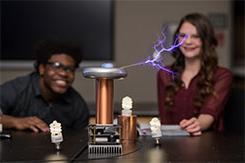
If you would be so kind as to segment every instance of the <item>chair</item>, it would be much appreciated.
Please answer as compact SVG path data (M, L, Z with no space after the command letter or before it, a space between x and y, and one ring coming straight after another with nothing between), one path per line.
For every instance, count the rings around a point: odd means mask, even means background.
M245 102L245 90L242 88L232 88L230 94L229 98L225 107L224 114L224 122L225 132L232 132L239 133L244 135L244 130L245 124L244 126L245 120L244 116Z

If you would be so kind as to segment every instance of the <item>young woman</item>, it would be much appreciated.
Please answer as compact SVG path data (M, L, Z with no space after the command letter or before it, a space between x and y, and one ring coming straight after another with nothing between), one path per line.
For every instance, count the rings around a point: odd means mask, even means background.
M201 135L202 131L209 129L213 129L219 131L223 131L223 113L225 104L227 100L232 81L232 74L228 69L218 66L217 54L215 49L217 45L217 41L215 37L214 30L208 19L204 15L197 13L192 13L182 18L175 34L178 38L179 43L183 39L185 39L182 45L174 50L173 55L176 59L174 63L169 68L175 72L174 77L167 72L160 70L157 75L158 97L158 103L161 122L163 124L179 124L181 127L192 135Z

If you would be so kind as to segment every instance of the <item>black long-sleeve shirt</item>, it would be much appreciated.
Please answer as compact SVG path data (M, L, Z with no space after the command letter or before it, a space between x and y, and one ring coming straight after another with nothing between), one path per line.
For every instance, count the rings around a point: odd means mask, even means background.
M37 116L48 124L55 120L61 123L63 127L73 128L87 127L89 118L89 110L84 99L72 88L69 88L66 93L62 95L51 104L47 103L42 96L40 91L39 80L40 76L35 72L28 75L21 77L15 79L5 83L0 86L0 108L2 113L8 115L19 117Z

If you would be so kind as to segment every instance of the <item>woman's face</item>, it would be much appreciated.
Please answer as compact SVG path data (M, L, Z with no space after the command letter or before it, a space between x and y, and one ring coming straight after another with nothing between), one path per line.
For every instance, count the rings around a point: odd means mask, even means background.
M179 41L180 41L185 37L183 36L187 36L186 39L180 47L181 52L182 52L185 57L185 58L190 59L199 57L201 52L202 42L200 37L197 32L197 30L195 26L188 22L184 22L181 27L179 31Z

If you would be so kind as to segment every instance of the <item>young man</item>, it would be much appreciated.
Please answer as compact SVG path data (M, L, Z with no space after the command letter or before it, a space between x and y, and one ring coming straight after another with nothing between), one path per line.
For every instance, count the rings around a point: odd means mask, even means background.
M44 131L42 132L50 131L48 126L52 121L56 120L61 123L63 127L76 128L85 127L88 125L89 115L89 111L84 100L71 86L75 77L75 71L82 59L81 53L79 48L75 46L56 41L42 41L36 48L36 53L37 59L35 65L36 71L28 75L14 79L14 80L7 82L0 86L0 122L4 128L13 128L19 130L24 130L29 129L35 132Z

